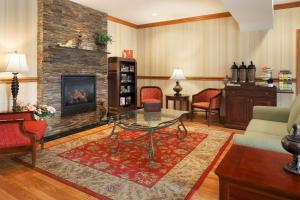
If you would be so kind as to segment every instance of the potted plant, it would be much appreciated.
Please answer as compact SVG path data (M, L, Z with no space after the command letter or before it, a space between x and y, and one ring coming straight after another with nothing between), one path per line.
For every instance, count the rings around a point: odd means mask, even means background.
M95 43L101 47L103 48L107 46L107 43L111 43L112 41L112 36L111 36L106 33L95 33L94 35Z

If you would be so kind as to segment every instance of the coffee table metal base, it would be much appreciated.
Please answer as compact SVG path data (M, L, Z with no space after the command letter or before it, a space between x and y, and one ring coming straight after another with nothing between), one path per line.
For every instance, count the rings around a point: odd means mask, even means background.
M177 126L176 132L175 134L180 141L183 141L187 135L187 130L182 121L181 116L179 119L172 121L172 122L158 128L139 129L127 127L121 126L123 125L118 124L118 122L114 122L114 125L110 134L107 138L106 143L108 149L113 153L114 153L118 152L119 146L120 144L135 145L145 149L149 151L149 157L150 161L154 161L155 151L155 145L162 140L168 138L172 136L174 136L174 134L167 132L163 132L159 130L161 130L177 123L179 123ZM118 126L122 129L134 131L138 131L145 132L145 134L130 140L125 140L121 141L119 137L119 131L115 131ZM149 147L144 147L146 146L133 142L135 141L144 140L142 139L146 136L144 135L147 134L149 138ZM154 141L153 136L155 134L162 134L166 136L162 137L158 140Z

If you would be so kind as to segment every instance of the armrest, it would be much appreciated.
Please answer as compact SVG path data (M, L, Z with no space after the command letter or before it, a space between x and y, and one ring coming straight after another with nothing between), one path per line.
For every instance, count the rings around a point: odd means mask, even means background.
M287 123L288 121L290 111L289 108L284 108L265 106L254 106L253 111L253 119L258 119L272 121L283 122Z
M0 120L0 131L3 125L3 127L8 126L12 129L10 130L14 130L14 129L19 131L24 135L28 137L30 137L30 139L34 138L35 140L35 134L31 132L24 129L24 119L15 119L11 120Z

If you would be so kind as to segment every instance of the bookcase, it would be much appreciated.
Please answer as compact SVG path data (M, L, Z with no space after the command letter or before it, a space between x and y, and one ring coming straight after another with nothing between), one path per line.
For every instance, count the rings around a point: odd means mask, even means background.
M136 79L137 73L137 67L135 59L131 59L119 57L109 57L108 60L108 107L109 105L108 112L109 115L113 115L132 110L136 109L137 97L137 83Z

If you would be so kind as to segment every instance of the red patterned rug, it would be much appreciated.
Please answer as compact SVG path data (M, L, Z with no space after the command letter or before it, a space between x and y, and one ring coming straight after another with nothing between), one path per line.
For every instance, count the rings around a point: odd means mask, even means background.
M129 145L125 144L121 144L117 153L111 153L106 146L106 138L102 138L98 141L93 141L83 145L59 154L61 157L109 174L125 179L129 180L147 187L151 187L154 185L178 163L190 153L207 135L195 132L189 132L189 136L183 141L181 141L174 135L166 139L162 139L155 147L155 162L149 162L149 154L147 150L138 146ZM132 131L122 131L118 134L121 141L127 140L131 140L140 136L145 139L142 141L134 141L148 148L149 144L148 134ZM160 140L165 135L158 134L154 134L154 141ZM176 130L169 130L168 132L175 134Z
M221 154L228 144L232 137L231 133L202 128L194 125L192 126L187 126L188 134L184 141L180 141L176 136L161 140L155 147L155 162L149 162L148 151L140 147L132 145L121 144L117 153L113 154L106 148L106 137L110 134L110 129L103 130L98 132L95 128L95 133L54 146L39 152L37 156L37 165L36 170L53 178L78 189L100 199L132 200L130 199L147 200L158 199L162 200L181 199L190 199L192 195L199 187ZM120 135L122 140L139 136L140 132L128 132L122 131ZM25 164L31 162L31 155L21 156L20 159ZM148 145L148 137L145 137L143 141L138 141L139 144ZM154 136L154 140L159 140L161 136L158 134ZM168 130L174 133L174 130L170 129Z

